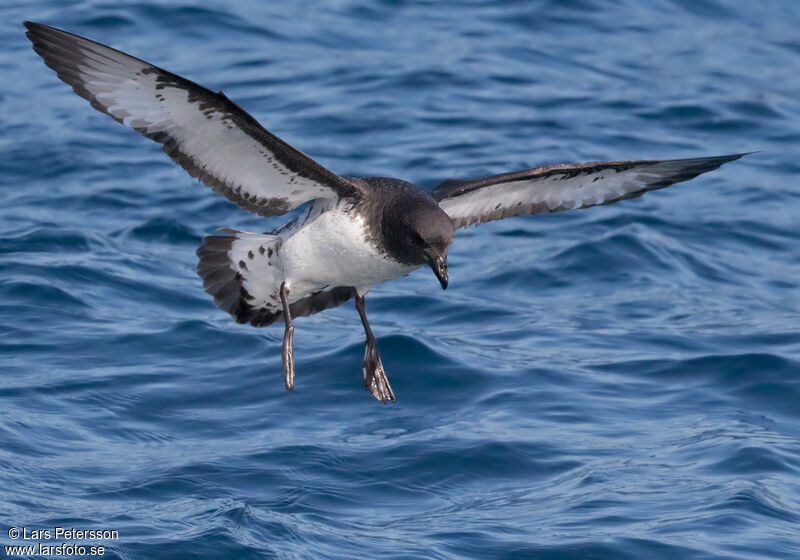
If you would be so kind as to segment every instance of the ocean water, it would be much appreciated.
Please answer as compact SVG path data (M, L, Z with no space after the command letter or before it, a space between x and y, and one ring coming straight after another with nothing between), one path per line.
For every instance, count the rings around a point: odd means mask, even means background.
M800 46L800 4L792 0L616 0L425 2L4 1L0 8L0 544L103 545L105 558L666 559L787 559L800 557ZM244 327L216 308L195 273L197 244L220 226L263 232L286 220L255 218L193 181L152 144L93 110L44 66L23 34L24 19L41 21L112 45L225 93L280 136L341 174L397 176L430 187L446 177L471 177L557 162L701 156L761 150L696 180L613 206L498 222L459 232L450 254L451 287L444 293L429 270L373 288L366 305L398 403L381 406L362 387L363 332L353 303L295 322L296 390L284 391L280 358L281 327ZM116 539L10 538L11 528L53 531L55 527L117 530Z

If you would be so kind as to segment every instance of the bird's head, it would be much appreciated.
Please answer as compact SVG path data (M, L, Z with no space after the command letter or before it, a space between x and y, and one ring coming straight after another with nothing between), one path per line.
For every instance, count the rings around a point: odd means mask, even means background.
M421 232L417 231L421 242L422 252L426 262L431 268L441 285L443 290L447 288L449 278L448 273L447 254L450 244L452 243L454 232L452 221L443 211L439 211L446 219L437 220L434 224L428 223L421 228Z
M399 215L392 232L386 239L393 245L394 252L402 257L405 262L419 265L428 264L431 268L439 281L443 289L447 289L448 281L447 253L454 236L454 227L451 219L432 199L429 203L422 203L412 211L406 211Z

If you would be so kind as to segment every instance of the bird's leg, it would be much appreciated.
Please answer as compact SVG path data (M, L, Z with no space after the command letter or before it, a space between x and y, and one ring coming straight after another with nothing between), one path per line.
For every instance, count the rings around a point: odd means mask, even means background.
M366 345L364 359L362 366L365 388L378 400L385 403L390 400L395 402L395 396L390 385L377 349L376 341L367 319L365 311L365 302L364 297L356 294L356 307L359 313L366 335Z
M283 282L280 289L280 293L285 323L285 330L282 348L282 359L285 378L285 386L288 391L292 391L294 386L294 372L293 349L293 334L294 330L288 298L289 290Z

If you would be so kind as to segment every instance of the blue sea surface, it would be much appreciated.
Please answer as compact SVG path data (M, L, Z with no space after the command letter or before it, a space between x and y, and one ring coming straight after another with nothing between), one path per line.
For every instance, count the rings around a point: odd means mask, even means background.
M105 547L104 558L459 559L797 559L800 551L800 3L793 0L616 0L417 2L5 0L0 7L0 515L0 545L66 542ZM430 188L447 177L466 178L559 162L687 157L761 151L692 181L610 207L506 220L460 231L450 252L450 288L444 293L429 269L372 289L366 305L398 403L381 406L362 386L363 331L353 303L295 322L296 389L283 390L280 325L256 330L216 309L196 273L195 247L219 226L266 232L289 218L260 218L236 207L190 178L153 144L93 110L43 65L23 33L26 18L96 39L223 92L281 137L340 174L396 176ZM112 539L12 539L10 528L51 530L55 527L116 530Z

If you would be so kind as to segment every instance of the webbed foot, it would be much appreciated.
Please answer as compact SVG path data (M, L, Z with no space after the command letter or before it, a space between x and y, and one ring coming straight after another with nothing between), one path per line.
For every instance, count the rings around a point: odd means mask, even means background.
M285 381L285 387L288 391L292 391L294 387L294 371L293 348L293 335L294 329L292 321L290 306L288 299L289 290L284 282L280 289L280 293L284 316L285 324L285 330L282 348L282 359Z
M395 402L395 396L391 387L380 357L378 353L376 345L367 343L362 368L365 388L378 400L384 403L390 401Z

